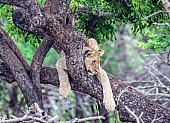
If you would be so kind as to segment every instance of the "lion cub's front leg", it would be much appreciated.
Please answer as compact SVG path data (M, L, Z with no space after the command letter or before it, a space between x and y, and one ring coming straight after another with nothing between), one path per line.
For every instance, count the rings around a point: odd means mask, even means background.
M96 74L97 79L98 78L102 85L103 89L103 103L105 104L105 108L109 111L114 111L116 106L113 96L113 95L109 79L105 71L101 68L100 67L98 74Z
M70 83L68 77L67 69L66 65L66 61L65 57L61 57L60 60L59 58L56 64L56 66L58 73L58 75L60 83L59 89L59 93L62 97L67 98L69 95L71 88Z

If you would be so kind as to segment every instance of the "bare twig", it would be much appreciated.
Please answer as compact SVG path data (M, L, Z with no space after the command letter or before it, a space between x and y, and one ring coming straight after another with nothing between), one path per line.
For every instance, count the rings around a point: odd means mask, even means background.
M25 121L29 121L30 122L35 121L41 123L50 123L55 121L56 123L58 120L58 116L57 115L50 119L48 121L41 118L36 117L34 116L30 116L24 115L24 116L20 118L16 118L16 117L13 119L9 119L7 120L6 118L2 118L0 121L2 123L16 123ZM76 118L70 121L67 121L63 123L78 123L88 121L96 120L105 119L105 117L101 116L96 116L92 117L89 117L80 119Z
M140 123L140 120L143 122L142 118L141 118L143 114L143 111L139 117L137 115L136 116L134 112L130 110L126 105L125 108L133 117L134 115L134 119L135 118L137 123Z
M170 24L168 23L159 23L155 22L152 24L160 26L168 26L170 29Z
M95 12L95 13L89 8L85 6L78 6L78 12L81 12L94 15L100 17L115 17L115 13L113 12L103 12L96 9Z
M150 68L145 66L145 67L152 76L158 81L161 86L165 87L165 86L160 80L150 69Z
M81 12L86 13L92 15L92 17L89 21L87 26L86 27L90 34L91 37L92 35L92 30L99 17L115 17L115 13L113 12L103 12L96 9L93 11L88 7L86 6L78 6L77 9L78 7L78 12Z
M101 116L95 116L93 117L84 118L80 119L76 118L73 120L65 122L66 123L75 123L89 121L103 119L105 119L105 117Z
M24 116L23 117L19 117L19 118L15 116L12 115L11 117L15 118L13 119L7 119L6 116L5 116L1 118L0 116L0 123L16 123L25 121L32 122L37 121L35 122L42 123L51 123L53 122L58 123L59 117L58 115L57 115L53 117L48 116L47 114L45 115L45 112L42 110L40 108L37 103L33 103L26 112ZM63 123L72 123L83 122L87 121L96 120L105 119L105 117L101 116L96 116L92 117L89 117L80 119L76 118L71 120L72 121L67 121ZM44 115L42 115L43 113Z
M159 58L166 64L170 66L169 58L166 60L160 56L158 55L157 54L158 58ZM167 57L168 57L168 56L167 55Z
M157 72L164 78L169 82L170 82L170 79L166 76L162 74L164 73L161 73L157 68L156 70L155 65L156 61L155 63L154 61L153 66L152 68Z
M37 121L43 123L47 123L47 121L43 120L43 119L31 116L24 116L20 118L11 119L7 120L1 120L1 123L16 123L24 121L31 121L29 120Z
M143 86L145 87L141 86L139 86L135 89L142 89L140 90L147 89L155 87L159 88L164 89L170 88L170 86L163 87L158 85L152 85L150 86ZM143 82L142 80L141 83Z
M52 122L56 123L59 119L60 117L57 115L54 116L54 117L48 120L49 123L54 123Z
M143 18L141 19L143 20L147 19L157 14L162 13L169 13L169 11L164 11L160 10L160 11L155 12L152 14L150 14L150 15Z
M155 123L154 122L159 120L163 117L162 116L158 118L157 117L157 110L155 110L155 113L154 118L151 123Z

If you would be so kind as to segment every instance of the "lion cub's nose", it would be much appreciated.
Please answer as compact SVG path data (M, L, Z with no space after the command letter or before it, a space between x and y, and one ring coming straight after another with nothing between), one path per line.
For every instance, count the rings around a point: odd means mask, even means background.
M90 73L91 73L90 70L86 70Z

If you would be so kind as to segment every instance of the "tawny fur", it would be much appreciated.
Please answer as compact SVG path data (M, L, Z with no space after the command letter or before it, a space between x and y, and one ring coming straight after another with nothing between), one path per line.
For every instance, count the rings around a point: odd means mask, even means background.
M103 88L103 103L105 104L105 108L109 111L114 111L116 105L115 104L115 100L114 102L112 90L111 88L109 79L106 73L100 66L100 56L102 56L104 52L103 50L99 50L96 39L91 38L87 40L86 39L85 44L86 45L83 49L84 52L86 52L85 57L85 64L86 68L91 75L96 75L96 76L101 83ZM61 57L58 61L57 60L56 67L58 71L60 84L59 91L60 95L66 98L68 97L71 89L70 83L68 79L67 69L66 65L66 61L64 52L62 50Z
M92 38L91 38L87 40L86 39L85 44L86 46L91 48L95 50L99 50L98 45L96 40Z
M104 51L103 50L99 50L98 45L96 40L92 38L91 38L87 40L86 39L85 43L87 47L91 48L90 53L90 55L87 55L85 58L85 63L86 69L96 76L101 83L103 88L103 103L105 104L105 108L109 111L114 111L114 110L116 106L113 96L113 95L109 79L106 72L100 67L100 55L101 57L104 53ZM96 65L90 64L90 63L95 60L96 61ZM95 68L95 70L91 69L94 68Z
M103 88L103 102L105 106L105 108L109 111L114 111L114 110L116 106L113 96L113 95L109 79L106 72L101 68L100 67L98 74L96 74L96 76L101 83Z
M67 69L66 64L65 54L63 51L60 53L61 57L60 60L59 58L56 64L56 66L58 73L60 84L59 89L59 93L62 97L67 98L69 95L71 88L70 83L68 77Z

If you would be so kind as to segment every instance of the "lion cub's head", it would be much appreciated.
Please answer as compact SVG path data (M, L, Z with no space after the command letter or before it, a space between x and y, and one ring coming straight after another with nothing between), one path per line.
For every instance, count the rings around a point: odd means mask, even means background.
M100 68L100 58L104 53L104 51L102 50L98 50L90 49L86 51L85 54L85 65L88 72L92 75L94 75L98 73Z

